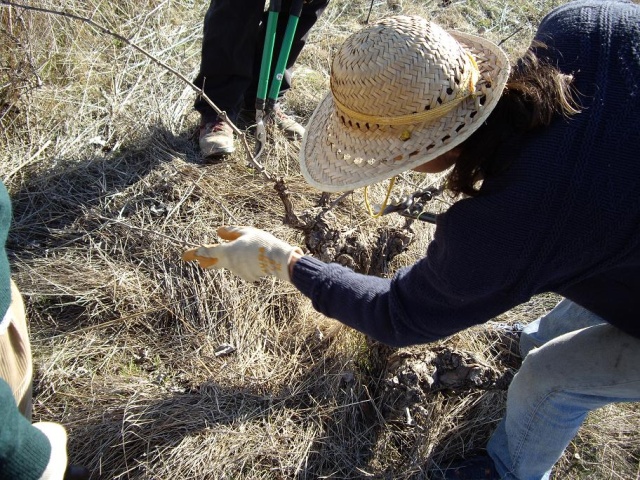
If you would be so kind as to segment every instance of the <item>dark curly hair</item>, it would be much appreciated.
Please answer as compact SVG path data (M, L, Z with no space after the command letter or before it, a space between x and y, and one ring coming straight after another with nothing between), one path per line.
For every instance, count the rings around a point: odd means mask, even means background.
M535 42L518 61L512 70L502 95L496 106L485 122L465 141L459 147L460 153L453 169L447 178L446 188L455 196L462 194L475 197L478 193L477 182L486 176L504 171L509 166L494 160L495 153L499 146L526 132L549 125L557 115L569 116L579 112L577 97L572 85L573 77L562 73L544 59L539 53L546 49L545 45Z

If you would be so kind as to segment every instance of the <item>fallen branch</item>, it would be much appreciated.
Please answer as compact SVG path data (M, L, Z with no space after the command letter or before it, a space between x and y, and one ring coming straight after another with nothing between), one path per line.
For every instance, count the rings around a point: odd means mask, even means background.
M126 228L142 232L160 237L182 247L197 247L201 245L186 240L178 239L174 237L146 228L140 227L133 225L129 224L118 219L110 218L105 217L99 214L96 218L117 224L122 226Z

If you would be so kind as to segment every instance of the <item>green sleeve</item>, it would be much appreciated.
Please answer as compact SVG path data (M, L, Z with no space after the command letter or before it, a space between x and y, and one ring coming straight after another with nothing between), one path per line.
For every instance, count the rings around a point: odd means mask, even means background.
M4 380L0 379L0 480L37 480L45 470L51 454L51 446L46 436L29 422L19 411L10 388Z
M0 181L0 322L8 309L11 302L10 268L5 246L7 239L12 217L12 210L10 198L4 184Z

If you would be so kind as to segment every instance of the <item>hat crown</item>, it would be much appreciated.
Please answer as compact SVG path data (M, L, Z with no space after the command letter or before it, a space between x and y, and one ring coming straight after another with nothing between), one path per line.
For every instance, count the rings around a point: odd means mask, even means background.
M341 104L356 112L366 115L390 117L414 114L435 108L461 96L461 90L468 91L469 85L463 81L472 68L470 55L452 36L439 26L417 16L394 16L380 21L372 27L364 29L354 34L345 41L332 62L331 87L334 98Z

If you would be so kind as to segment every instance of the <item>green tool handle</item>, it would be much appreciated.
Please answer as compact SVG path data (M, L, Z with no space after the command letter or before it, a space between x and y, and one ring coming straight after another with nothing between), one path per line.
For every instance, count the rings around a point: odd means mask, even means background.
M301 13L303 5L303 0L295 0L293 1L281 49L278 58L274 74L274 78L268 93L266 109L269 111L273 109L277 100L284 75L294 36Z
M260 73L255 107L257 111L265 111L265 101L267 94L271 64L274 48L276 33L278 16L281 9L281 0L272 0L270 4L263 52L262 56Z

